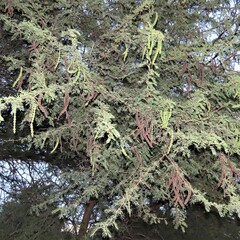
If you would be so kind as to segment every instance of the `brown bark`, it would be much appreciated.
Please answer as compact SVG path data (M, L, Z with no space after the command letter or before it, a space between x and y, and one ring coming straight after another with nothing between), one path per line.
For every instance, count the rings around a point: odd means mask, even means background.
M84 213L82 222L80 228L78 236L78 240L83 240L85 235L86 235L87 229L89 224L90 218L92 214L94 206L95 206L96 200L90 200L86 205Z

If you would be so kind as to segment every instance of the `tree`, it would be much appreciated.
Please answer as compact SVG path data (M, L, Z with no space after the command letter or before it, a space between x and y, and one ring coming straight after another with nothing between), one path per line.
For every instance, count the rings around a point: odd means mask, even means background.
M60 185L60 190L40 206L65 198L70 199L66 206L59 206L60 216L66 216L80 206L86 209L83 222L79 234L79 240L85 235L87 222L94 219L93 213L97 211L94 227L90 229L93 236L99 229L104 236L111 236L112 227L118 228L117 221L127 215L135 214L153 224L165 219L158 218L154 211L157 204L165 202L176 208L174 222L176 227L186 228L184 210L189 204L202 203L208 211L216 207L221 217L240 208L240 201L237 189L237 180L239 176L239 119L238 114L240 95L240 81L239 74L235 69L235 64L239 62L239 1L211 0L194 1L190 0L168 1L149 0L131 1L122 0L116 1L107 0L88 1L84 0L52 1L48 0L38 1L5 0L0 3L1 11L0 20L6 33L24 43L21 50L2 57L9 70L20 73L12 85L19 90L16 95L1 98L0 107L1 113L10 108L13 124L13 132L19 132L29 126L29 133L21 138L37 149L50 148L50 153L69 162L74 162L70 171L68 166L63 167L62 181Z
M1 211L0 224L1 222L0 231L0 235L1 239L12 239L16 240L27 239L34 239L38 240L45 239L64 239L64 235L62 231L63 225L63 221L59 220L58 216L50 214L53 208L44 209L44 211L38 212L39 217L37 217L35 213L31 213L31 208L33 204L37 204L44 197L40 195L48 189L43 187L36 185L31 187L23 189L19 194L13 196L12 200L2 205Z

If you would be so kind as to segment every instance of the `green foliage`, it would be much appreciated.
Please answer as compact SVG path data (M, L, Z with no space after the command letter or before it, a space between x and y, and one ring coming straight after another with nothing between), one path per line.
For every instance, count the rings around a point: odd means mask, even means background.
M13 132L20 131L28 124L31 131L26 139L31 147L48 149L60 159L69 158L76 160L78 164L69 171L63 168L62 182L57 192L40 206L74 196L74 201L69 201L67 206L59 206L60 216L66 216L92 199L97 199L100 222L94 225L91 236L100 230L104 236L111 237L112 228L118 228L117 224L118 220L136 213L145 220L152 223L157 223L161 220L150 209L159 202L167 202L178 209L174 221L175 226L186 229L184 209L190 203L202 203L208 211L213 207L223 216L239 208L239 197L236 180L240 176L238 158L240 153L239 146L239 77L233 66L239 59L239 31L237 1L164 1L86 1L82 0L56 1L9 1L5 0L0 3L1 12L0 20L5 30L15 39L24 40L28 49L21 54L16 52L10 56L1 56L9 70L17 70L18 74L13 84L19 92L14 96L0 98L0 113L10 107L13 120ZM221 199L209 199L209 181ZM201 156L208 156L209 161L201 161Z
M22 190L22 192L9 202L4 203L1 207L1 214L0 221L1 225L0 230L0 235L1 239L12 239L16 240L33 239L39 240L56 239L64 239L64 235L61 231L64 223L59 220L57 215L51 215L51 207L42 211L38 212L38 216L30 211L32 206L40 202L41 196L39 187L33 186L33 188L27 188Z

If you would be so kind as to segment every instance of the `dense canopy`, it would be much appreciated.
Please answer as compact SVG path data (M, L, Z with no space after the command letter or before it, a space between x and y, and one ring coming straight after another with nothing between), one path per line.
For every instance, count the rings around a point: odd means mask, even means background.
M220 216L236 213L240 216L240 200L238 183L240 176L240 138L239 134L240 82L239 64L240 48L240 0L165 0L95 0L1 0L0 5L0 32L4 37L0 40L1 56L1 68L8 69L9 73L17 73L14 81L9 80L15 90L12 94L2 94L0 100L0 121L4 122L11 118L12 131L21 141L42 153L50 153L46 161L60 168L58 178L51 181L51 190L43 201L34 207L35 211L55 205L53 213L58 214L61 219L80 213L81 225L77 233L80 238L85 235L89 220L92 225L89 232L92 236L99 233L109 237L122 218L137 216L151 223L157 223L165 219L159 217L155 207L167 203L176 209L174 216L174 225L185 229L185 210L189 205L199 203L204 205L207 211L217 209ZM58 159L51 163L51 159Z

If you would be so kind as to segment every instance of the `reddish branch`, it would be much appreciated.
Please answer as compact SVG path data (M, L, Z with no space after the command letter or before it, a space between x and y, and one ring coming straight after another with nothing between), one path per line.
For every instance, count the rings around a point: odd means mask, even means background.
M31 45L29 45L28 50L30 53L34 51L39 47L40 43L36 41L33 41Z
M199 64L198 67L198 76L201 82L205 81L204 80L204 66L201 64ZM211 68L212 70L212 65Z
M179 205L182 207L184 207L189 201L192 195L192 190L191 185L181 172L177 164L171 160L169 159L173 167L173 168L170 174L168 186L171 190L172 196L173 194L173 199L175 206Z
M12 0L7 0L6 3L5 7L4 12L6 12L6 14L10 17L12 17L14 12L13 3L12 5Z
M225 195L227 188L231 185L235 185L236 183L236 178L238 178L240 177L240 173L239 170L234 167L231 163L230 159L228 157L226 162L221 153L218 154L218 155L219 162L220 160L222 170L221 172L221 176L220 178L217 186L222 188Z
M152 131L153 126L152 121L152 119L142 113L136 112L135 116L137 127L136 134L135 132L135 137L139 136L146 141L149 147L152 148L155 143L153 140Z
M141 157L137 148L138 147L134 147L133 150L133 151L135 154L137 158L138 162L137 168L140 168L142 165L142 157Z
M48 113L42 104L42 95L39 95L38 98L38 107L42 113L43 113L46 118L48 117Z
M86 100L89 102L87 103L92 102L98 97L99 93L97 91L96 93L93 87L92 91L87 94L86 99Z
M184 61L181 71L181 74L188 73L189 71L189 64L186 62L188 61Z
M65 112L66 116L67 122L70 123L70 117L67 111L69 104L70 100L70 96L68 91L65 92L64 101L64 107L60 113L58 117L58 120Z

